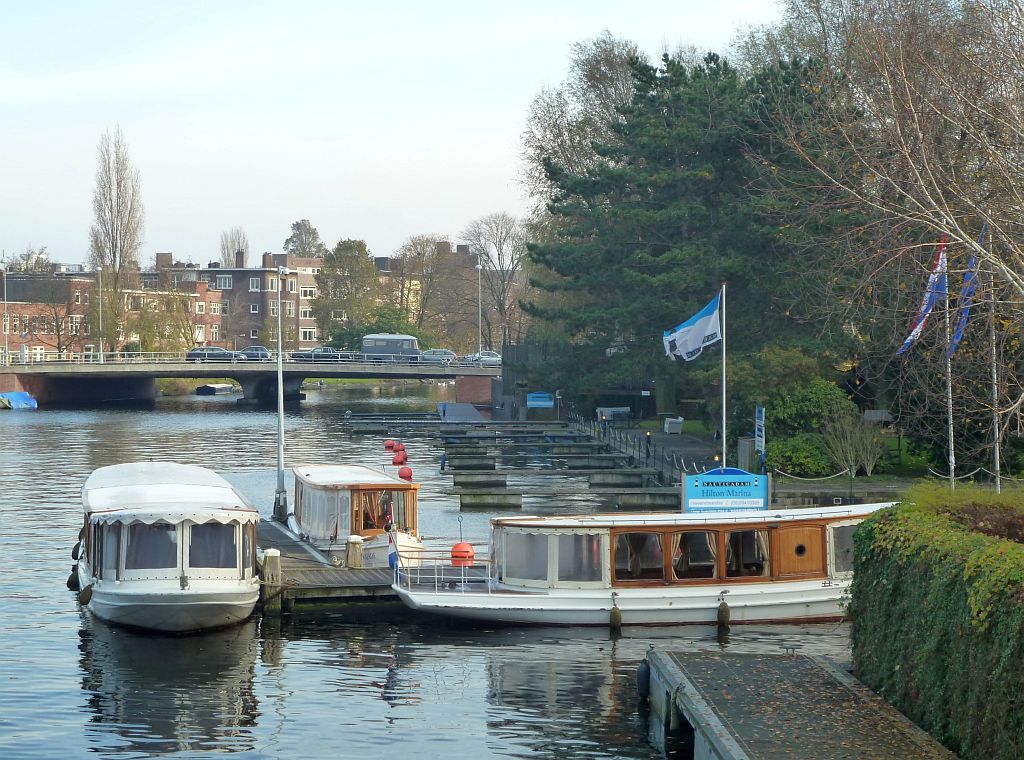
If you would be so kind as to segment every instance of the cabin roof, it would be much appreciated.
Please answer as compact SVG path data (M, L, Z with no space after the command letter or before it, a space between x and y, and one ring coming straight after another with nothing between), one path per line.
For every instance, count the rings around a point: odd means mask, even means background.
M592 528L651 527L690 526L704 525L773 523L806 520L818 520L837 521L847 518L855 519L863 517L879 509L891 506L892 502L816 508L804 508L777 510L739 510L712 512L695 512L604 514L565 516L524 516L491 518L492 526L499 527Z
M331 465L304 465L294 468L295 476L310 485L322 488L346 488L356 486L385 486L393 488L399 487L414 490L417 486L381 470L358 464L333 464Z
M147 511L186 507L192 510L206 510L227 509L256 511L244 496L219 475L205 468L172 462L138 462L113 465L97 469L87 478L82 490L83 505L86 512L132 509Z

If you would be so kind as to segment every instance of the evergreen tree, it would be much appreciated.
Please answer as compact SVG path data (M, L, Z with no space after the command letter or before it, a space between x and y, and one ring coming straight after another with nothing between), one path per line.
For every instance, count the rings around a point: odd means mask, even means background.
M376 268L363 240L341 240L330 253L323 256L323 264L319 273L315 275L317 286L317 295L312 302L312 309L321 335L330 336L342 326L357 326L363 324L367 315L374 308L380 288Z

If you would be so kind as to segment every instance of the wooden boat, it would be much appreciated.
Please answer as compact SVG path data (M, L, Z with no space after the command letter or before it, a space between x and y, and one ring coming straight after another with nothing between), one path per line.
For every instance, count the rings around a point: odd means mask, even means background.
M311 546L322 561L338 566L371 568L418 564L422 550L422 541L418 532L418 485L363 465L347 464L343 465L307 465L294 468L295 484L294 513L289 515L288 528ZM360 547L360 557L348 556L353 543Z
M490 558L478 563L449 557L398 570L393 588L407 606L427 612L479 621L555 625L667 625L733 623L832 621L843 617L842 598L852 578L852 535L859 522L886 503L813 509L626 514L565 517L501 517L491 519Z
M82 489L85 523L75 550L80 601L98 618L113 623L157 631L186 632L223 627L249 618L258 599L260 586L256 571L256 526L260 516L244 496L219 475L201 467L170 462L138 462L98 468L88 477Z

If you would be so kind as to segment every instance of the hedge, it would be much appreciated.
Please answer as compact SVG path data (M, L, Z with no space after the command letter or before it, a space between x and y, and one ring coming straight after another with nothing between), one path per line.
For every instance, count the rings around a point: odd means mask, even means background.
M849 610L852 626L853 663L856 675L952 751L965 758L1024 758L1024 543L1024 501L1020 492L999 494L972 487L959 487L953 492L942 486L929 485L913 488L898 506L873 514L854 536L854 573Z

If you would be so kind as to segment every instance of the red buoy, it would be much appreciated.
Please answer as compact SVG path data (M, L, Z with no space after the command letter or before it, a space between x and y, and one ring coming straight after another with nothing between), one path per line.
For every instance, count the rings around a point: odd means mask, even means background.
M395 446L395 441L389 439L384 442L384 448L389 451L393 450Z
M452 547L451 552L452 565L456 567L467 567L472 565L474 560L474 550L472 544L465 542L459 542Z
M394 465L400 465L404 464L407 460L407 454L403 451L399 451L393 456L392 463Z
M407 466L402 466L398 471L398 478L411 482L413 474L411 468Z
M399 442L398 442L394 444L394 450L397 451L405 451L405 447L403 443Z

